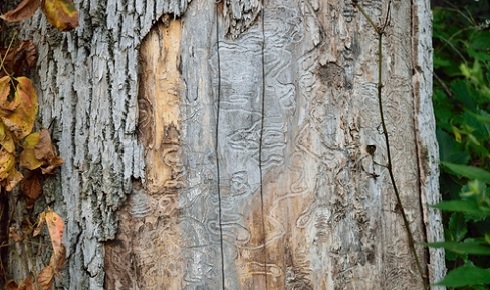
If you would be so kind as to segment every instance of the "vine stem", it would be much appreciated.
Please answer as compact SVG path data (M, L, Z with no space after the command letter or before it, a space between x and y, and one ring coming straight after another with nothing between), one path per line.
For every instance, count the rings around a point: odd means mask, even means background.
M391 1L389 2L388 11L385 22L381 27L375 24L375 23L372 19L358 3L357 1L353 1L353 4L368 21L375 31L378 37L378 81L377 88L378 104L385 141L387 152L388 164L385 166L388 170L390 178L396 198L398 207L399 207L406 230L411 251L415 260L416 266L423 284L425 290L429 289L425 275L417 253L415 247L415 242L405 210L400 195L393 171L391 151L390 143L385 119L382 98L383 81L382 76L383 58L382 43L384 31L387 26L389 15L390 13Z
M15 32L9 43L9 45L5 53L3 59L1 55L0 56L0 68L5 71L6 74L10 76L10 74L6 69L4 65L5 59L7 58L8 54L9 53L14 40L16 38L17 32Z

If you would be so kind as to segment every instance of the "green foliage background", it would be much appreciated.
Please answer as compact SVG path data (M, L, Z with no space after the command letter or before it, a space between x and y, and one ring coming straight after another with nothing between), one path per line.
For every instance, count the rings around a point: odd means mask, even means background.
M432 243L431 246L445 248L448 268L449 272L445 278L437 284L453 289L490 289L490 66L490 15L489 2L483 0L477 1L468 0L447 2L433 1L434 86L433 101L437 125L437 136L440 147L441 171L440 185L444 201L434 207L443 210L445 226L445 242Z

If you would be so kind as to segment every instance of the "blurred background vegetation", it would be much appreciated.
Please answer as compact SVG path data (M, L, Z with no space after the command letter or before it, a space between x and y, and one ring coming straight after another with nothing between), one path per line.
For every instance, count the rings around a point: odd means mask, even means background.
M443 212L445 232L445 242L433 243L432 246L445 248L448 274L439 284L444 285L451 289L490 289L490 66L490 12L488 0L475 1L471 0L448 1L432 0L433 22L434 72L433 102L437 125L437 137L440 148L441 169L440 186L444 201L437 205Z

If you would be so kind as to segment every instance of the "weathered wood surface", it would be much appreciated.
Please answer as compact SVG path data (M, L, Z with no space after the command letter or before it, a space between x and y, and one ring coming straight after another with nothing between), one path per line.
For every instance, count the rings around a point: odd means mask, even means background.
M377 73L375 32L349 1L237 0L156 1L93 0L76 3L80 10L80 26L74 33L62 34L47 27L44 19L38 15L24 32L39 43L41 123L47 127L53 118L61 156L65 159L59 184L52 184L46 201L68 221L65 239L70 262L58 287L68 289L284 289L417 289L421 287L386 169L374 163L386 163L386 150L381 130L376 94ZM424 204L437 201L437 149L430 98L431 84L430 31L428 1L393 1L391 21L385 36L384 90L386 115L393 148L395 173L416 240L441 239L440 216ZM424 262L428 262L432 281L443 273L444 264L441 252L418 249ZM363 1L363 7L376 20L384 19L388 1ZM377 146L373 157L366 150L367 144Z
M416 129L415 133L417 144L417 152L420 188L420 198L424 213L424 222L427 241L440 241L444 240L441 216L440 212L432 208L428 207L428 204L436 204L442 200L439 191L439 154L437 141L435 135L435 126L432 102L432 71L433 67L432 56L432 29L430 3L426 1L421 1L412 6L413 16L412 27L413 31L414 69L413 84L416 116L415 123ZM428 269L432 281L437 281L446 274L446 270L444 256L444 249L439 249L429 248L428 262ZM443 289L446 287L434 287L434 289Z

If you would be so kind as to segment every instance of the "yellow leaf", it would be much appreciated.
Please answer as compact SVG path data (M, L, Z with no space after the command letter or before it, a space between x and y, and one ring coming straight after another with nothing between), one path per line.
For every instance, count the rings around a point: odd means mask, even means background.
M8 177L0 182L0 185L4 187L7 191L11 191L23 178L23 175L18 171L14 168L12 168L12 169L9 173Z
M4 95L4 88L2 88L2 83L0 78L0 108L1 110L0 117L3 122L9 131L11 131L17 139L21 139L28 135L32 130L36 116L38 107L37 96L36 90L30 79L26 77L19 77L14 80L17 82L14 99L9 101L7 96Z
M35 147L39 142L40 132L34 132L25 137L25 138L22 143L22 147L25 149L34 149Z
M57 154L54 146L52 143L48 129L41 129L41 131L29 134L24 140L22 144L23 150L20 155L20 165L26 169L33 170L41 167L42 174L49 174L63 163L63 161Z
M4 187L7 191L11 191L23 178L22 174L15 169L15 154L8 152L3 147L0 151L0 186Z
M68 0L42 0L42 5L41 3L42 10L46 17L49 23L59 30L62 31L70 31L78 26L78 12L72 1Z
M11 153L7 152L4 148L0 149L0 181L2 181L6 179L10 174L14 166L15 162L15 156Z
M1 123L0 121L0 140L2 140L6 137L6 133L5 128L2 121Z
M11 86L10 88L11 82L10 84L11 80L10 76L5 76L1 78L0 79L0 103L5 103L8 99L8 95L9 97Z
M22 145L24 149L20 154L19 158L20 166L21 166L27 169L32 170L39 168L43 163L42 161L37 159L35 155L35 151L34 149L38 142L39 144L39 136L40 136L39 132L35 132L30 134L23 140Z
M21 152L20 157L20 166L22 166L22 167L30 170L34 170L40 167L43 163L35 158L35 156L34 149L25 149Z
M0 119L0 144L4 149L10 153L14 153L15 148L15 144L11 134L5 127L2 121Z

